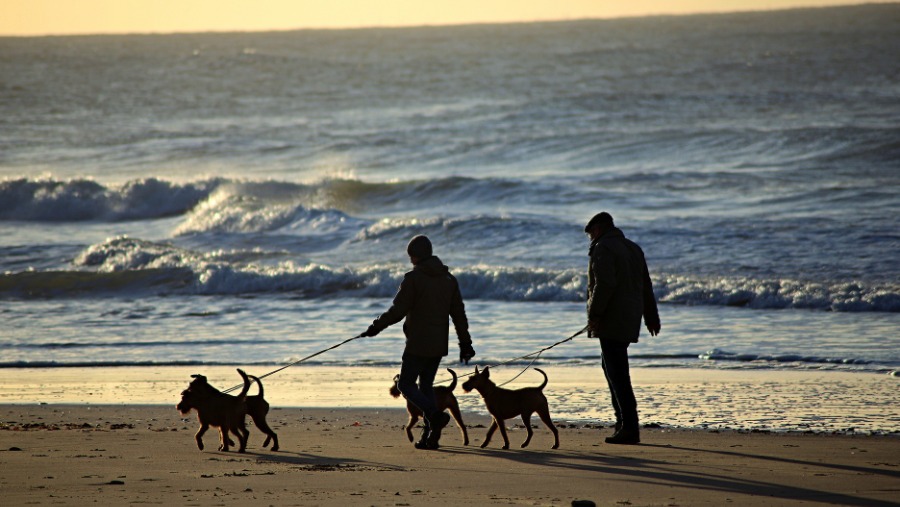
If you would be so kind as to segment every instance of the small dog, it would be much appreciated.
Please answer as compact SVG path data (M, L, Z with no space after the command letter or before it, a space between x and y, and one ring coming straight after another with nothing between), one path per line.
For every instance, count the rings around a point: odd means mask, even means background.
M559 445L559 436L558 431L551 419L547 400L542 390L548 383L547 375L541 370L534 368L544 376L544 381L541 386L510 390L499 387L491 381L489 367L480 372L476 366L474 375L461 385L466 393L476 389L483 398L487 409L493 419L484 441L479 447L483 448L488 445L494 433L498 428L504 440L503 449L509 449L509 441L504 423L504 420L520 415L527 431L527 437L520 447L525 448L532 438L533 432L530 422L531 415L536 411L544 423L554 434L555 442L551 449L557 449Z
M448 368L447 370L452 376L452 383L448 386L435 386L434 391L438 409L442 411L449 409L451 414L461 431L463 437L464 445L469 445L469 440L465 424L463 423L461 414L457 400L453 392L457 384L457 375L454 370ZM422 411L412 403L407 400L407 410L409 414L409 419L405 429L407 435L410 442L414 442L414 437L411 430L423 415ZM399 379L399 375L395 375L393 379L393 383L389 390L390 395L396 398L400 397L401 393L397 385Z
M244 371L237 369L244 381L243 389L236 397L222 392L208 384L205 375L191 375L194 379L186 390L182 392L182 399L175 407L181 414L186 415L193 409L197 411L199 421L201 426L195 437L199 450L205 449L201 438L210 426L219 427L221 440L219 450L227 452L230 445L235 445L228 437L229 431L237 436L240 444L238 452L245 452L249 434L244 421L247 411L246 396L250 386L250 380Z
M251 418L255 426L268 436L262 446L267 447L273 440L272 451L279 451L279 444L277 435L268 425L265 418L269 410L269 404L264 398L263 385L259 378L252 375L247 376L258 384L259 390L258 395L246 396L246 408L247 413Z

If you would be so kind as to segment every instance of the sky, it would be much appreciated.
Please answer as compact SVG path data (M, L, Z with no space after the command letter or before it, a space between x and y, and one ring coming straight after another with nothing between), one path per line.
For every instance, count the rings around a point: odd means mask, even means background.
M0 35L17 36L84 34L286 30L309 28L348 28L382 26L407 26L562 20L672 14L760 10L874 3L883 3L887 0L452 0L110 0L0 0Z

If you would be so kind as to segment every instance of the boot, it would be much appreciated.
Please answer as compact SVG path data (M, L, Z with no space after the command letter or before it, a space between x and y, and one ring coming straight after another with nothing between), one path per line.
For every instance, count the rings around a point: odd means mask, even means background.
M426 420L420 439L413 444L416 449L427 449L427 441L430 434L430 428L428 424L427 420Z
M431 429L430 433L426 441L426 448L433 450L439 448L439 442L443 428L446 427L450 420L450 416L441 410L429 417L429 425Z
M614 435L619 432L620 432L623 426L623 422L621 420L617 420L614 427L614 431L613 435Z
M624 427L624 426L611 436L606 438L604 442L611 444L622 444L631 445L640 443L639 431L638 427Z

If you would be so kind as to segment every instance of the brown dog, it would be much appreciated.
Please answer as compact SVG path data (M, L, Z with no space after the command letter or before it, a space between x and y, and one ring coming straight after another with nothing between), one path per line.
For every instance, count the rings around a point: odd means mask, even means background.
M548 402L542 390L548 384L548 378L542 370L534 368L544 376L544 381L541 386L510 390L499 387L490 380L488 366L481 373L476 366L474 375L461 385L467 393L474 389L480 393L493 420L481 448L487 447L494 433L498 428L504 440L503 449L509 449L509 441L504 423L505 420L520 415L527 431L526 440L521 444L522 448L526 447L532 438L533 432L530 422L531 415L536 411L544 423L554 434L555 442L551 449L557 449L559 445L559 434L549 414Z
M258 384L259 390L258 395L246 396L246 403L247 413L251 418L255 426L268 436L262 446L267 447L273 440L272 451L279 451L279 446L277 434L268 426L265 418L269 410L269 404L264 398L263 385L259 378L252 375L247 376Z
M228 437L229 431L237 436L240 444L238 452L245 452L249 432L246 427L244 420L247 411L246 396L250 386L250 380L243 370L237 369L244 381L243 389L236 397L222 392L209 385L205 376L201 375L191 375L194 379L186 390L182 391L182 399L176 406L177 410L184 415L188 413L193 409L197 411L199 421L201 426L195 437L199 450L205 449L201 438L211 425L220 429L221 444L219 449L226 452L233 443Z
M452 383L448 386L435 386L434 391L436 400L437 408L442 411L449 409L451 414L461 431L463 437L464 445L468 445L469 443L466 427L462 420L461 414L457 400L453 392L457 384L457 375L453 370L448 368L447 370L452 376ZM414 442L414 437L411 430L423 415L422 411L412 403L407 400L407 410L409 414L409 419L405 429L407 435L410 442ZM393 383L389 390L390 394L395 398L401 397L401 393L397 385L399 379L399 375L395 375L393 379Z

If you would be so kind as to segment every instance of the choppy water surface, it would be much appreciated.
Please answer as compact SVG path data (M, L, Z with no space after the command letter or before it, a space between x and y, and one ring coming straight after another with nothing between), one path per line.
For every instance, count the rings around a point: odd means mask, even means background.
M828 368L886 372L900 367L900 157L899 12L897 4L766 13L459 27L222 34L0 38L0 307L5 329L0 339L4 366L95 364L278 364L356 335L387 306L407 265L403 249L410 236L427 233L462 284L480 359L501 361L526 354L567 337L582 327L587 244L581 228L590 215L606 209L647 254L663 320L663 334L633 347L636 364L715 368ZM357 342L316 359L337 364L395 364L402 348L399 326L369 343ZM581 338L543 354L544 363L593 363L599 354L596 344Z

